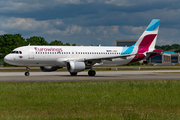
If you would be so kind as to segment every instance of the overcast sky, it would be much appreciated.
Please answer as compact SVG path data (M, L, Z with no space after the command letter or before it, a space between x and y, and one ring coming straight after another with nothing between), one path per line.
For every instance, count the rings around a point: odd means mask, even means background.
M97 45L99 44L109 46L115 45L116 40L123 40L130 39L128 40L138 39L139 37L146 28L152 19L161 19L159 33L157 41L157 45L163 45L180 44L180 0L114 0L0 0L0 35L7 34L16 34L20 33L25 38L35 36L39 36L44 37L46 41L50 42L56 40L62 41L63 43L67 42L71 44L75 43L78 45Z

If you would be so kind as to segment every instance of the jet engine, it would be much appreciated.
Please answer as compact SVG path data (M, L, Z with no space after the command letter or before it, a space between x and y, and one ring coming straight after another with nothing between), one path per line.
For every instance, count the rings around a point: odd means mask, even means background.
M84 62L80 62L70 61L68 62L67 63L67 67L66 67L69 72L77 72L84 71L86 68L86 66Z
M56 70L61 68L63 67L53 66L42 66L41 65L40 70L44 72L49 72L56 71Z

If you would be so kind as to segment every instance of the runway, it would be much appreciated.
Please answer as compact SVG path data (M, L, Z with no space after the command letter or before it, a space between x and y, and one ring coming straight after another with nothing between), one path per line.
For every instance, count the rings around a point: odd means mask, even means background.
M24 76L24 73L22 72L0 72L0 82L44 82L63 81L100 81L119 80L180 80L180 70L154 70L152 71L98 71L96 72L96 76L89 76L88 77L87 72L79 72L77 76L69 76L71 75L67 72L30 72L30 76Z

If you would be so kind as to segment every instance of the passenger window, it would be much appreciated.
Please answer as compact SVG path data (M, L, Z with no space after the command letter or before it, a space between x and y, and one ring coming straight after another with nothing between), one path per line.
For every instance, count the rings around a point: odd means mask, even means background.
M20 54L23 54L21 53L23 52L19 51Z

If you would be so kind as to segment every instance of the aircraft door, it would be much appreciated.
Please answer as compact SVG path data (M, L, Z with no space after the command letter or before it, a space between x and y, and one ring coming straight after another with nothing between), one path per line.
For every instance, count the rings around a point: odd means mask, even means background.
M34 52L32 48L29 48L29 54L28 59L34 59Z

